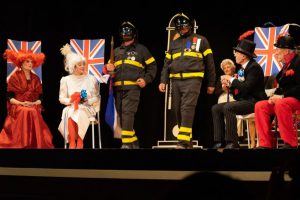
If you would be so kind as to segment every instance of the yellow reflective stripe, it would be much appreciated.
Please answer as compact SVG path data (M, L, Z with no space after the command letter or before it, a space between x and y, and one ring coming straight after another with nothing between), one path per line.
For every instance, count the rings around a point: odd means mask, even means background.
M190 73L182 73L170 74L169 77L172 78L182 78L197 77L204 77L204 72L192 72Z
M155 61L154 57L152 57L150 58L144 62L148 65Z
M166 52L166 57L167 59L171 59L171 54L167 53Z
M115 86L128 85L136 85L138 84L134 81L117 81L116 82L115 81L113 85Z
M191 133L192 132L192 128L186 127L180 127L179 132Z
M203 55L206 56L209 54L212 54L212 50L210 49L208 49L204 51Z
M181 56L181 52L173 54L172 53L172 58L175 59L180 56Z
M137 141L137 137L135 136L131 138L122 138L122 143L131 143Z
M114 63L115 67L116 67L122 64L122 60L119 60Z
M125 65L126 64L129 64L137 67L144 68L144 66L139 62L131 60L124 60Z
M122 130L121 133L121 135L130 136L134 136L135 132L133 131L128 131Z
M203 58L202 54L198 52L184 52L184 54L182 55L187 56L200 58Z
M191 137L189 136L178 134L177 139L179 140L190 141Z

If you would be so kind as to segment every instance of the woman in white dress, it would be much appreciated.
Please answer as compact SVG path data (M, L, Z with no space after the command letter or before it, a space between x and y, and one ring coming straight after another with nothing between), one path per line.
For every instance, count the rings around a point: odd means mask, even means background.
M86 61L84 57L78 54L72 52L68 43L61 49L61 53L65 56L65 70L69 72L70 75L61 78L60 82L59 101L66 106L63 110L62 115L62 119L60 123L58 128L67 143L69 143L69 148L72 149L76 148L81 149L83 148L83 141L88 128L90 123L90 117L94 117L96 113L100 108L100 103L99 86L97 80L94 76L88 75L85 70Z

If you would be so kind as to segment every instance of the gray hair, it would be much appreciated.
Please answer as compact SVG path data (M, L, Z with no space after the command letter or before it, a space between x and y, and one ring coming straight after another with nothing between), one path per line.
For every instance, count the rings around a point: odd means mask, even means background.
M231 59L226 59L222 60L222 61L220 65L220 66L223 71L224 66L227 65L228 65L234 68L235 70L236 67L234 63Z

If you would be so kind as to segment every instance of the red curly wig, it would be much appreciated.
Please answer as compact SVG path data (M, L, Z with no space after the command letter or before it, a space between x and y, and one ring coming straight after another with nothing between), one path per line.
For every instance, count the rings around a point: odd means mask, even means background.
M6 49L3 55L4 59L8 59L7 60L12 62L16 66L20 68L21 68L23 62L28 59L32 60L33 68L37 67L44 63L45 57L44 53L40 53L34 54L33 51L29 50L28 51L20 50L18 52L12 51L14 50Z

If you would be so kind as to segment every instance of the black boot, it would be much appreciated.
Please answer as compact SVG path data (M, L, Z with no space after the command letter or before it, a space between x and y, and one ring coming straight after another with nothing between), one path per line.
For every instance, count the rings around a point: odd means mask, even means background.
M183 141L179 140L176 146L176 149L193 149L193 145L192 141Z
M121 149L139 149L139 144L138 140L130 143L123 143L121 147Z

